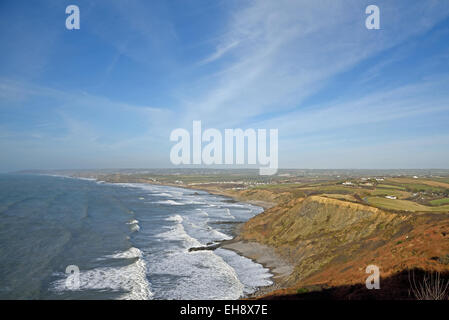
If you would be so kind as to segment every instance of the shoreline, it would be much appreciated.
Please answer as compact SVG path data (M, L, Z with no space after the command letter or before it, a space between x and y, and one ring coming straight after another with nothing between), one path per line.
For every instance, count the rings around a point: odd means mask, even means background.
M232 251L239 255L249 259L255 263L259 264L268 269L272 276L270 277L271 285L257 287L256 291L248 295L244 295L239 299L253 299L258 298L271 292L280 289L288 287L287 285L283 285L292 272L294 267L277 254L272 247L252 241L251 242L240 239L241 229L246 222L237 223L233 230L233 238L229 240L223 240L213 245L193 248L189 248L189 251L206 250L214 250L220 248ZM167 183L136 182L150 185L154 185L174 187L196 191L204 191L210 194L222 196L237 202L249 204L261 207L263 210L258 215L262 214L268 209L277 205L269 201L240 199L235 195L224 190L203 188L196 186L181 186L177 184ZM100 181L94 178L89 180ZM79 179L81 177L71 177Z
M256 242L250 242L236 239L234 241L226 243L220 246L221 248L232 251L240 255L249 259L255 263L259 264L268 269L271 275L270 279L273 283L270 285L257 287L256 291L251 294L242 297L241 299L249 299L258 298L271 292L285 287L283 284L287 279L293 270L293 267L285 262L280 256L275 253L273 248Z
M284 284L295 267L289 263L275 252L274 248L254 241L250 241L242 240L240 236L242 227L246 222L236 224L233 230L233 238L229 240L224 240L214 245L192 248L188 249L193 251L198 250L213 250L221 248L235 252L239 255L249 259L255 263L259 264L268 269L271 275L270 280L273 284L266 286L257 287L256 291L251 294L242 297L239 299L256 299L279 289L283 289L289 286ZM229 198L236 202L245 203L261 207L264 210L254 216L262 214L268 209L277 205L272 202L256 200L246 200L240 199L236 196L230 193L215 189L210 191L208 188L197 188L189 186L181 186L174 184L154 184L157 185L162 185L200 191L205 191L210 194L217 195Z
M271 277L272 285L257 287L256 291L246 296L243 296L239 299L257 299L276 290L289 287L284 284L295 267L287 262L274 251L274 248L257 242L251 242L240 239L241 229L246 222L237 224L233 231L233 238L229 240L224 240L215 245L195 249L202 250L214 250L218 248L226 249L234 252L241 256L245 257L269 270ZM174 184L162 184L160 183L156 185L162 185L200 191L204 191L210 194L217 195L229 198L236 202L245 203L261 207L263 210L258 215L263 214L267 209L277 206L272 202L257 200L252 200L240 199L234 194L217 189L199 188L196 186L182 186Z
M232 239L228 240L223 240L218 243L211 245L199 247L193 247L188 250L193 251L209 250L213 251L219 248L232 251L241 256L249 259L254 263L260 264L265 268L269 270L271 284L267 286L259 286L253 293L241 297L240 299L256 299L279 289L283 289L289 286L282 285L287 281L289 276L292 272L294 267L277 254L272 247L252 241L243 240L239 237L240 229L245 223L238 223L233 231L234 234Z

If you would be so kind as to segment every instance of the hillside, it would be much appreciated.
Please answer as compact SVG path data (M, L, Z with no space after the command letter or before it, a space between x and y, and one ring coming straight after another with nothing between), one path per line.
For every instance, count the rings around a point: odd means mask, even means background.
M262 206L266 211L251 219L241 227L232 248L228 247L271 268L274 274L275 284L260 291L264 298L320 298L339 299L369 298L410 299L410 269L422 276L436 270L449 279L449 176L447 172L416 171L407 172L403 171L382 172L372 171L351 171L287 170L278 176L265 178L253 173L237 171L199 172L103 174L93 175L98 179L111 182L137 182L169 185L202 190ZM380 268L383 290L366 290L366 267L372 263Z
M248 221L243 228L240 236L242 240L259 242L275 248L276 252L296 267L290 276L282 285L288 289L271 293L275 295L296 293L300 288L313 287L325 288L364 283L368 275L364 272L367 265L374 264L379 266L383 278L391 276L405 270L414 268L444 272L449 270L448 260L449 246L449 214L417 214L390 212L362 204L313 195L306 197L299 197L283 202Z

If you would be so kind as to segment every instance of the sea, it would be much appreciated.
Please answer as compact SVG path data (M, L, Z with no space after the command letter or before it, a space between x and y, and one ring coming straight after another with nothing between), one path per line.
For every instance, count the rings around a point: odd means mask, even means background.
M189 248L210 245L232 238L235 226L262 212L262 208L249 204L235 202L228 198L201 191L167 186L133 183L108 183L94 180L58 176L23 174L1 174L0 179L0 299L206 299L238 299L253 293L260 287L272 284L269 270L247 258L225 249L195 251L189 252Z

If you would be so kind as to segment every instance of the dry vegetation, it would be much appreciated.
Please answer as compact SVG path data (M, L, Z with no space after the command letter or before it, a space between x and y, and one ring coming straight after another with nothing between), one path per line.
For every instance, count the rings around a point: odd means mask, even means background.
M251 219L243 226L240 238L247 241L255 241L272 247L281 256L295 266L294 271L281 285L284 289L271 293L271 297L285 297L289 295L313 295L314 291L329 288L342 288L335 291L328 291L329 297L346 298L356 298L367 294L363 284L366 278L365 267L371 263L381 267L382 277L390 280L390 294L384 297L395 297L394 291L405 289L394 284L397 279L403 279L400 274L410 269L423 270L431 275L420 282L414 281L411 289L407 287L407 297L409 290L416 299L441 298L447 293L447 281L434 272L447 274L449 270L449 227L449 177L380 177L325 175L295 176L291 174L267 178L246 174L197 174L183 175L177 174L117 175L104 175L99 179L114 182L140 182L159 183L204 190L233 197L238 200L255 202L267 208L265 212Z

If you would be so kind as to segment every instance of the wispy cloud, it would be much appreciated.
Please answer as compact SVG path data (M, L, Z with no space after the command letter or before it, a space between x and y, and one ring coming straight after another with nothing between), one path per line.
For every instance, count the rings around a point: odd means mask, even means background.
M449 112L449 78L445 76L440 78L407 85L385 91L375 92L357 99L335 103L330 102L325 105L315 105L307 109L294 111L259 122L252 124L261 127L280 127L286 136L293 137L313 133L319 133L328 130L359 126L371 123L389 122L421 115L442 112Z
M240 41L233 41L228 44L223 45L219 45L214 53L202 61L201 62L200 64L206 64L215 61L219 59L229 51L238 46L239 42Z
M216 77L207 76L203 85L189 95L186 117L193 118L201 116L213 125L225 122L230 123L245 122L251 118L274 112L278 113L300 107L305 98L318 91L334 76L351 68L364 59L400 43L413 36L424 32L449 14L449 8L445 3L433 2L429 9L428 4L417 4L412 7L402 3L380 2L384 30L371 32L364 27L364 13L365 3L358 1L347 2L327 1L312 2L308 1L251 1L248 6L232 15L228 27L217 48L206 60L214 61L222 57L231 47L233 51L226 55L226 61L219 69L215 69ZM386 32L387 27L393 30Z
M12 123L5 123L1 126L0 145L6 150L15 151L27 149L31 152L43 155L52 155L56 152L61 154L58 159L65 153L67 161L78 154L88 154L95 159L99 164L109 158L122 157L120 153L137 154L154 154L156 158L160 156L161 150L160 141L166 142L173 115L169 109L134 105L84 93L74 92L68 92L41 86L2 79L0 83L0 95L7 98L10 103L6 103L0 108L3 113L8 112L8 117L23 119ZM44 99L48 104L45 110L41 109L45 114L44 118L29 119L28 115L36 113L33 106L30 102L37 99ZM151 164L150 157L146 156L147 165ZM23 99L15 99L18 95ZM144 161L136 159L136 163Z
M418 136L413 133L422 127L420 149L428 146L429 156L443 154L432 141L441 141L449 133L442 123L449 117L448 68L447 24L439 26L449 15L449 4L445 1L431 0L420 2L376 0L381 10L381 30L366 30L365 25L365 9L371 2L363 0L337 1L333 0L225 1L210 4L162 1L110 1L106 4L80 0L82 27L78 32L65 32L63 23L65 5L48 1L42 16L36 15L25 6L11 1L9 14L0 11L0 29L9 31L0 34L4 49L0 54L0 148L7 151L0 164L4 167L39 163L48 166L64 163L66 167L113 166L169 165L169 131L179 127L190 128L193 120L201 120L205 127L225 128L246 127L279 129L281 165L321 164L331 168L333 155L342 165L346 156L352 152L360 164L375 166L375 159L362 144L371 144L375 152L390 151L396 158L376 156L381 165L412 163L399 153L412 150L410 143ZM420 40L429 31L431 35L426 52ZM425 155L420 155L421 163L425 163Z

